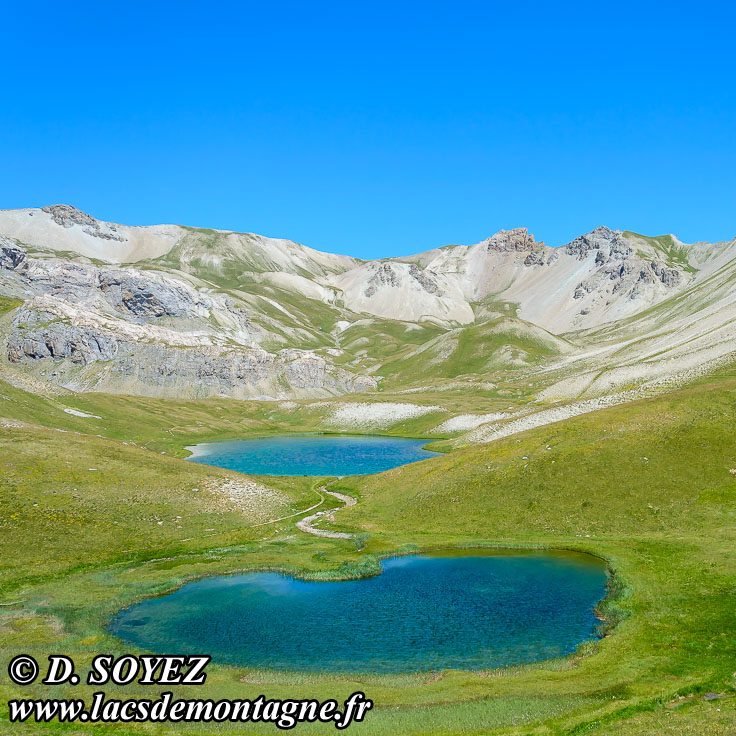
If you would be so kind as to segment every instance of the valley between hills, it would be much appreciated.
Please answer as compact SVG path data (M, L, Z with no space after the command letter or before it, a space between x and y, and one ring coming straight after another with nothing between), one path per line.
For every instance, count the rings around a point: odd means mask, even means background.
M501 231L474 245L450 245L414 255L367 262L264 236L174 225L132 227L106 222L64 204L36 209L0 210L0 426L1 494L0 647L6 660L21 651L43 660L51 650L72 654L82 669L98 651L123 653L128 646L109 633L106 622L120 609L202 577L251 570L283 570L311 580L338 580L378 574L383 556L453 548L567 549L588 552L608 561L609 593L598 609L603 635L564 657L506 669L353 675L307 674L213 665L198 697L345 697L359 689L375 699L375 711L352 731L369 734L732 734L736 728L736 438L736 242L683 244L674 235L648 236L602 227L551 248L522 228ZM369 476L251 476L183 460L194 443L314 432L422 438L443 455ZM145 730L161 734L245 732L228 724L158 724ZM332 510L307 523L334 536L307 534L297 526L306 516ZM142 733L140 726L96 726L94 733ZM93 689L60 687L55 697L89 697ZM3 733L31 733L32 725L9 725L3 710ZM1 708L20 691L3 680ZM132 685L120 697L146 697L146 687ZM70 723L59 731L88 734L92 729ZM319 724L301 724L296 731L321 734ZM248 734L275 729L253 725Z

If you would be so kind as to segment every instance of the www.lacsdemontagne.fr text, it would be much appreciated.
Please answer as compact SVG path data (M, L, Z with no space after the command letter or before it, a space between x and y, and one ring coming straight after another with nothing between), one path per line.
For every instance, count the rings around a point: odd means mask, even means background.
M312 722L332 723L339 730L345 729L354 721L361 722L373 703L360 692L354 693L344 701L342 710L337 700L290 700L266 699L263 695L251 700L174 699L173 692L165 692L155 699L108 699L104 692L96 692L89 707L83 699L33 699L11 700L8 704L10 721L106 723L123 722L175 722L192 723L257 722L272 723L279 728L289 730L299 723Z
M175 698L173 692L166 690L154 698L109 698L104 691L95 691L89 704L84 699L20 698L7 701L10 722L109 723L161 722L204 723L271 723L281 729L291 729L299 723L331 723L336 729L343 730L352 723L362 721L374 704L361 692L355 692L345 699L342 708L337 700L295 699L268 699L263 695L250 699L200 699ZM126 654L116 657L110 654L100 654L93 658L86 680L87 686L128 685L134 683L155 687L203 685L207 678L205 670L211 659L206 655L140 655ZM78 685L82 678L75 671L75 663L67 655L53 654L48 656L49 664L40 683L47 686ZM28 686L36 682L42 674L40 663L29 654L18 654L8 663L8 675L15 685Z

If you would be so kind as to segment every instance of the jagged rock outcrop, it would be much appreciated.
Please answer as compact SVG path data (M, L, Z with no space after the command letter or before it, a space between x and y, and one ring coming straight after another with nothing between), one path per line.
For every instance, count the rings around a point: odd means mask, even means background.
M187 285L170 280L156 279L122 270L107 270L99 272L98 277L99 288L108 302L118 311L141 317L162 317L166 316L187 317L205 316L213 304L212 299L206 298Z
M24 261L27 255L26 251L8 239L0 236L0 268L11 270L17 269Z
M368 281L364 292L365 296L370 298L376 294L380 286L389 285L387 286L399 287L399 280L390 263L383 263L378 265L375 272Z
M12 364L50 362L54 365L53 378L61 385L74 389L96 387L101 383L105 390L115 390L115 386L137 386L138 392L160 396L196 396L231 395L241 397L252 395L293 393L317 396L376 390L377 382L374 377L356 375L330 364L322 357L308 351L285 349L273 354L259 348L224 349L212 346L192 347L141 343L106 329L62 322L56 313L24 307L16 317L8 340L7 357ZM107 370L97 377L93 374L80 375L74 368L84 368L104 362Z
M559 257L559 255L556 250L548 249L543 249L530 251L522 263L526 266L539 266L550 265L556 262Z
M645 262L638 259L636 263L626 264L629 267L625 270L634 277L635 282L629 296L632 299L637 299L646 293L647 287L660 283L667 288L671 288L677 286L682 278L681 273L678 269L668 267L664 264L658 261Z
M579 260L583 260L591 250L598 250L597 260L600 255L600 251L605 251L608 255L600 256L599 265L606 262L606 259L613 258L626 257L631 254L631 249L624 240L620 231L613 231L607 227L601 226L586 234L580 235L564 247L565 254L576 256Z
M487 251L510 252L522 252L527 251L540 250L544 248L544 241L535 242L534 236L528 232L527 228L516 228L509 230L502 230L487 239L486 244Z
M565 253L583 261L591 251L595 251L594 269L589 277L578 283L573 292L573 299L580 300L591 294L602 292L613 295L623 294L630 299L641 299L655 284L661 284L667 288L673 288L682 282L682 271L655 259L648 261L634 254L634 250L619 231L613 231L605 227L599 227L590 233L580 236L565 246ZM591 313L591 307L578 312L582 317Z
M668 287L674 287L680 283L682 278L682 272L675 268L669 267L658 261L652 261L650 264L651 269L663 284Z
M526 257L524 261L524 266L544 265L545 261L545 255L543 251L534 251L529 253Z
M609 254L600 259L596 258L596 264L605 264L588 278L577 285L573 294L573 299L580 299L601 289L603 284L613 282L610 293L627 295L631 299L638 299L646 293L648 287L660 284L667 288L672 288L681 283L682 272L676 268L667 266L660 261L653 260L648 262L640 258L631 256L632 251L629 247L628 251L620 251L616 254ZM604 251L599 251L600 256Z
M433 279L429 277L426 273L415 264L410 264L409 269L409 273L422 287L427 293L435 295L439 297L443 296L443 291Z
M59 204L41 208L45 212L49 213L57 224L65 228L70 228L76 225L80 225L85 232L90 235L101 239L118 241L122 242L126 238L119 234L115 225L108 223L102 223L90 215L69 205Z

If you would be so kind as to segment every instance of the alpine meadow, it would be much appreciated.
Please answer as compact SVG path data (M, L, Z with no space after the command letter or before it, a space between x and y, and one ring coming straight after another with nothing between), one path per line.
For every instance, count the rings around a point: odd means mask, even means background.
M217 638L215 595L256 573L279 573L231 614L247 630L246 605L265 606L280 584L296 607L278 623L296 636L301 666L238 665L238 639L221 639L225 657L213 656L203 686L167 685L174 697L338 700L363 692L374 705L348 732L383 735L458 734L728 736L736 729L736 241L685 243L673 235L646 235L601 226L552 248L521 227L496 232L480 242L373 260L321 252L285 239L181 225L135 227L99 220L71 205L0 211L0 550L0 649L4 664L22 652L44 666L50 654L65 654L85 673L96 656L149 652L110 623L127 611L130 631L170 638L170 621L152 618L157 605L169 600L182 638L165 653L199 654L193 602L174 603L198 582L219 580L197 625ZM502 650L508 666L490 666L497 649L463 651L477 666L453 666L445 652L466 614L485 622L483 581L477 598L455 606L450 579L438 578L438 604L420 582L394 601L390 628L405 625L401 605L412 606L412 640L396 635L407 650L381 653L383 611L363 594L358 603L326 604L298 596L343 595L343 585L389 584L388 560L474 560L468 579L505 560L531 576L537 559L549 575L604 575L603 589L584 611L570 611L546 641L558 604L539 601L530 583L508 609L535 621L537 639ZM11 723L7 703L22 698L92 699L97 687L84 683L18 685L4 677L0 683L3 734L178 734L277 733L273 722ZM250 447L279 469L271 475L227 468L218 453L239 459ZM105 686L107 698L149 698L163 690L137 682ZM379 652L381 667L349 667L346 660L362 638ZM297 734L330 733L334 726L315 721L296 724ZM531 636L532 626L507 620L503 635ZM306 453L325 454L328 471L302 466ZM250 630L263 661L270 661L266 634ZM426 648L431 667L399 661ZM370 453L378 453L388 469L365 472ZM328 613L307 621L309 607L301 599ZM332 639L335 620L351 631ZM500 577L492 592L506 605Z

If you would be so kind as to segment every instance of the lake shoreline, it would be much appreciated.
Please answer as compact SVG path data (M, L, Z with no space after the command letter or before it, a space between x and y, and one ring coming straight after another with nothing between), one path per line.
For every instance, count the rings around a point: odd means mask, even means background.
M418 673L446 669L476 671L525 665L575 654L583 643L599 638L595 624L596 610L608 591L608 566L587 553L540 550L464 549L423 554L410 550L378 560L378 573L369 587L355 584L361 578L321 580L283 571L246 572L208 577L119 612L108 624L108 631L131 645L152 648L175 645L182 625L188 647L199 640L221 666L282 672L342 675L352 672L369 675ZM285 611L295 604L300 610L299 638L310 638L309 629L327 627L333 665L316 653L288 644L296 634L285 622L293 618ZM428 609L437 620L426 630L424 617L410 614L415 606L424 613L427 594L436 603ZM419 640L403 630L406 626L422 633ZM354 629L361 632L359 641L346 633ZM307 591L317 582L333 586ZM371 603L367 609L358 602L367 595ZM228 643L233 635L239 643L237 651ZM415 641L417 648L406 649L407 641ZM380 606L380 617L374 620L375 607ZM230 610L239 610L238 618L231 618ZM318 614L324 605L331 613ZM446 605L437 602L450 595ZM286 665L292 659L302 665Z
M441 454L424 448L424 439L373 434L311 433L286 433L238 440L201 443L185 446L191 454L185 460L250 475L280 477L310 476L315 477L340 477L375 474L408 464L441 456Z

